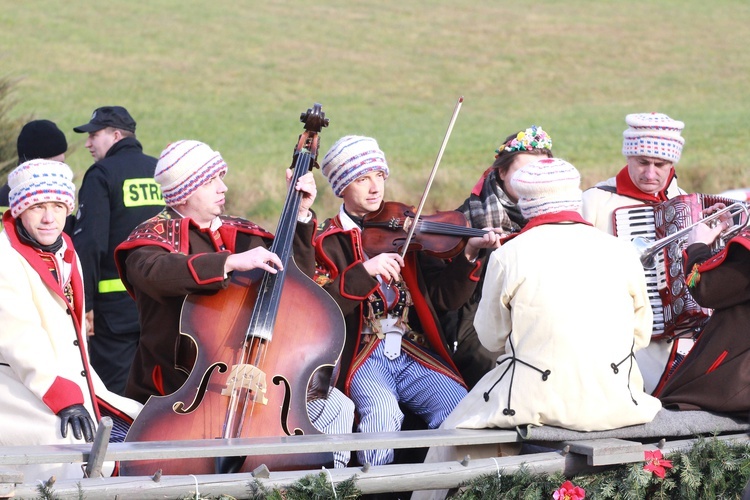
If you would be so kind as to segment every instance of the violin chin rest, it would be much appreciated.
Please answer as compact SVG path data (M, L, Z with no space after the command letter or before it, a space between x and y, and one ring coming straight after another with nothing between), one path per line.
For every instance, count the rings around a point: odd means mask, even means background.
M241 456L227 456L223 457L215 457L215 470L217 474L222 474L235 473L240 472L246 458L247 457Z

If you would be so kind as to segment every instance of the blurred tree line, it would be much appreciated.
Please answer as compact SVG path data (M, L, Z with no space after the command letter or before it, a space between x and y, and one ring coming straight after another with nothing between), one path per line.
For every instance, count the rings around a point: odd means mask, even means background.
M5 76L0 78L0 186L6 183L8 173L17 165L17 149L16 144L18 135L24 123L30 120L30 117L24 116L19 116L13 117L10 112L16 103L13 99L12 93L18 80Z

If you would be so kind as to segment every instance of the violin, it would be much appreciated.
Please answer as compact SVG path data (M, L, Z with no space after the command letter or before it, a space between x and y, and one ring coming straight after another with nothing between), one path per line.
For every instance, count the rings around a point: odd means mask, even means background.
M397 202L384 202L377 211L366 214L363 220L362 241L364 252L370 256L386 253L405 253L411 251L422 251L439 258L446 259L455 257L465 248L468 238L482 236L489 231L471 227L464 215L458 211L439 211L432 215L421 215L418 219L408 246L404 249L411 226L415 224L416 209L412 206Z
M377 211L367 214L363 219L362 242L365 253L372 257L381 253L400 253L403 258L408 251L421 250L439 258L447 259L457 255L465 248L468 238L476 236L482 237L487 231L470 227L469 223L461 212L455 211L441 212L428 216L421 216L427 196L452 130L463 102L463 95L458 100L436 159L419 204L418 208L395 202L384 202Z

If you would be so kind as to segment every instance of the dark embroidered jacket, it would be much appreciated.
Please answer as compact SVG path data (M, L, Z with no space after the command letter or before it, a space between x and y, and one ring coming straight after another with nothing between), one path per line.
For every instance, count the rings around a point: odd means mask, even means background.
M402 276L409 290L413 304L409 309L408 323L412 330L424 335L426 345L406 340L403 344L404 351L429 368L439 371L464 384L451 359L444 334L437 318L437 313L458 308L469 299L477 284L481 261L470 263L462 254L450 261L445 261L420 253L410 252L406 258L406 265L402 270ZM338 217L325 221L315 240L316 258L316 281L328 291L336 301L344 314L347 332L341 371L346 377L339 378L338 386L348 392L349 384L354 373L378 342L362 343L362 332L364 316L363 306L369 302L371 294L379 294L379 283L363 267L364 258L359 230L344 230Z

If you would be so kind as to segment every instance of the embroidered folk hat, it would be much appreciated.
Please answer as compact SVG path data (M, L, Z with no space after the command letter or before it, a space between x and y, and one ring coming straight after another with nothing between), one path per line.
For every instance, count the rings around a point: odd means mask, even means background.
M354 135L349 135L341 138L331 147L324 157L321 168L322 173L326 176L336 196L341 197L344 190L350 183L365 174L376 171L384 172L386 179L389 174L389 169L383 152L374 138Z
M626 123L630 127L623 132L624 139L622 152L624 156L644 156L664 159L674 163L679 162L685 139L680 135L685 123L672 119L665 114L657 113L639 113L626 115Z
M582 203L582 192L580 188L580 174L576 168L566 161L558 158L543 158L519 168L511 178L511 185L519 196L518 205L524 218L528 219L545 214L563 211L579 211Z
M67 164L56 161L41 159L35 159L23 163L14 169L8 176L8 183L10 188L9 201L12 216L16 218L26 209L36 204L47 202L60 202L67 206L69 215L75 208L75 186L73 182L73 172Z
M17 145L18 163L19 165L27 161L40 158L45 159L52 158L65 153L68 147L65 135L57 126L53 121L41 119L28 122L23 127L17 139Z
M73 130L78 133L87 133L94 132L109 127L125 130L134 133L136 128L136 122L124 107L118 106L105 106L96 109L93 113L89 122L83 125L74 128Z
M228 167L219 152L212 150L207 144L193 140L181 140L170 144L162 151L155 170L154 178L161 188L166 205L173 206L181 204L198 188L217 175L222 175L227 172Z

